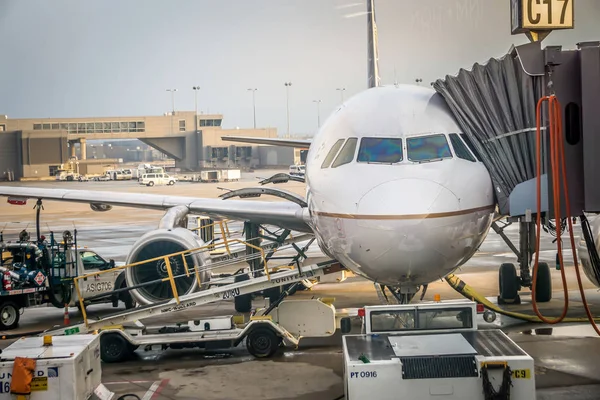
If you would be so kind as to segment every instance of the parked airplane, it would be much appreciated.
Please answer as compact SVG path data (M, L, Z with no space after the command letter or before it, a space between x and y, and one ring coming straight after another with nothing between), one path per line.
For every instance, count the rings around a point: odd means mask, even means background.
M321 250L355 273L387 287L403 301L409 301L421 286L446 276L472 257L486 236L491 224L495 206L491 180L488 172L462 137L460 129L442 97L432 89L409 85L386 87L379 86L375 21L372 1L368 1L369 45L369 89L349 99L327 119L312 141L229 137L228 140L309 148L306 164L306 206L291 202L233 201L141 194L0 186L0 195L14 197L90 203L93 209L102 211L111 206L125 206L168 210L159 230L148 235L160 236L179 235L182 243L191 240L186 233L173 229L183 214L200 213L216 218L228 218L278 226L293 230L314 233Z

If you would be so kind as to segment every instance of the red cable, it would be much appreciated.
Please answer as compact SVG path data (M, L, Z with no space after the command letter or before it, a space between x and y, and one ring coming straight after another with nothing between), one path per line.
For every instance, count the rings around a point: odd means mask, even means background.
M557 137L556 124L560 119L552 110L553 100L554 96L544 96L538 101L536 109L536 158L537 164L536 169L537 177L536 181L537 185L537 205L536 228L536 243L535 262L533 267L532 282L532 300L533 310L540 320L547 324L556 324L562 321L567 315L569 302L566 277L563 265L562 248L560 238L560 227L557 231L557 242L559 258L564 295L565 296L563 310L560 316L555 319L549 319L542 315L537 306L536 295L537 276L539 265L539 260L541 229L541 108L546 99L549 103L549 125L550 147L550 155L553 183L552 181L554 203L555 207L555 219L560 222L560 209L559 174L554 173L558 166L557 160L558 156L554 143Z

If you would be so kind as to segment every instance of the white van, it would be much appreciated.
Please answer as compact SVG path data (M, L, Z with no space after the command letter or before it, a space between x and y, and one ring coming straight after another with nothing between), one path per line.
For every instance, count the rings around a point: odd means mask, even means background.
M142 185L150 186L159 185L173 185L177 182L177 178L168 175L163 173L150 173L148 174L143 174L139 182Z
M304 177L305 175L305 165L291 165L289 168L289 175L292 176Z

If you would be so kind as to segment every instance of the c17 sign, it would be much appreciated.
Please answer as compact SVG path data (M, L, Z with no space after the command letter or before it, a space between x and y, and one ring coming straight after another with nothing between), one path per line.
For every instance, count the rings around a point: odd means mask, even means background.
M525 31L539 31L561 29L572 29L574 26L574 0L511 0L512 27L512 33L522 33Z

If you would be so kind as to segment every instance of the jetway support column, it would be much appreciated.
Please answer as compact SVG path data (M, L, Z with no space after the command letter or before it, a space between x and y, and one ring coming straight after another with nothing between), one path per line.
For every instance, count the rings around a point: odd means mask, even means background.
M69 141L69 146L70 158L75 158L76 156L76 152L75 143L77 142L73 141Z
M82 160L86 160L87 156L86 141L86 139L80 139L80 159Z

